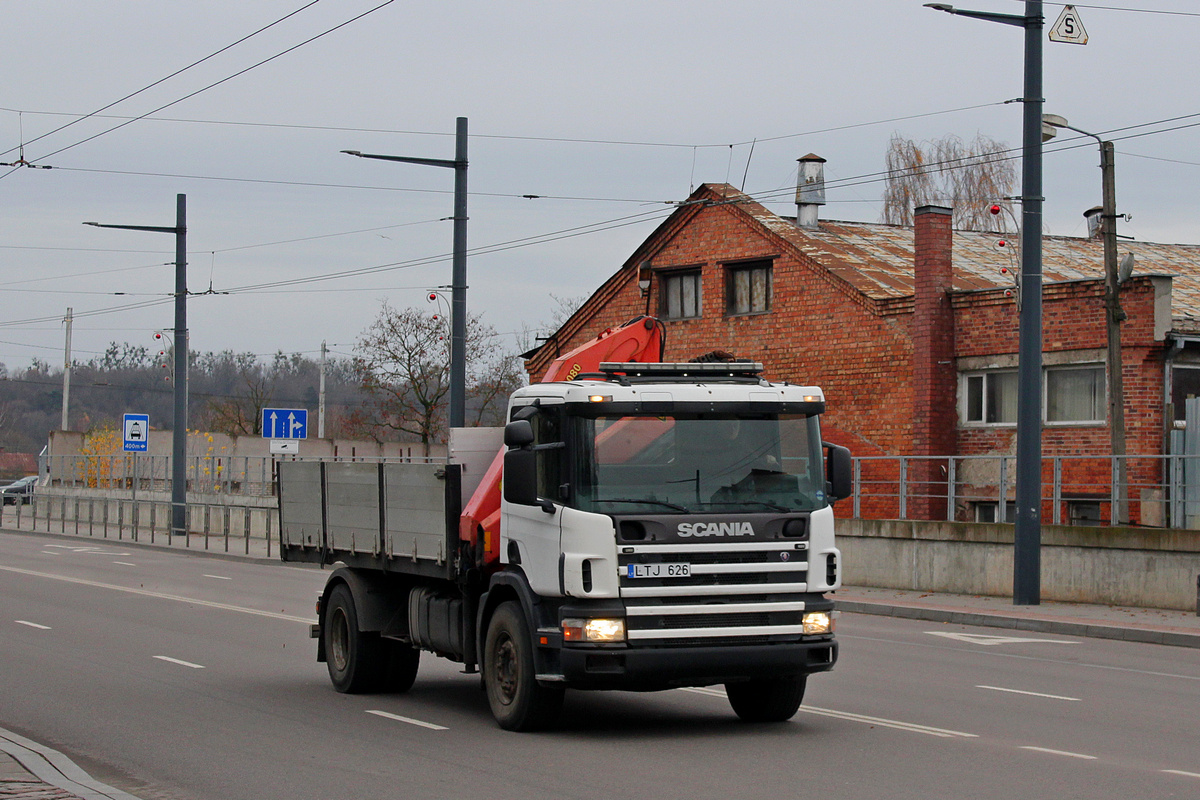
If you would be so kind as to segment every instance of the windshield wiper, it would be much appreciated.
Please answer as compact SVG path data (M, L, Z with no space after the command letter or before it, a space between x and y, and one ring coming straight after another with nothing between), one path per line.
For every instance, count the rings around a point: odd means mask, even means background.
M737 506L756 505L767 508L774 511L785 512L793 512L795 509L787 507L771 502L760 500L730 500L726 501L717 501L700 504L707 506Z
M601 503L609 502L614 503L635 503L657 505L673 509L685 513L689 512L688 508L677 504L653 499L631 498L604 498L600 499L596 499L592 502Z

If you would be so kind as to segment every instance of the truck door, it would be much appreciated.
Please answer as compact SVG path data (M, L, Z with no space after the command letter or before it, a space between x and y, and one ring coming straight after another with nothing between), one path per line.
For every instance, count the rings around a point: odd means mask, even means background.
M565 489L565 448L563 444L563 408L543 405L530 420L534 433L534 447L546 447L536 450L537 478L537 495L543 501L541 505L523 505L504 501L502 505L501 526L501 562L518 565L524 572L533 590L543 596L562 596L559 563L561 544L562 494Z

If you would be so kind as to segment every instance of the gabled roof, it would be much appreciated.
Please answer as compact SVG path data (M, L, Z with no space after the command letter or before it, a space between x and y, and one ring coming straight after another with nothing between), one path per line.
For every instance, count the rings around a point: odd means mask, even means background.
M913 228L886 224L821 220L817 229L799 228L793 218L778 216L729 185L708 185L709 191L739 205L773 234L782 238L869 297L880 300L913 296L915 251ZM1135 254L1134 274L1172 276L1172 315L1178 328L1200 328L1200 245L1164 244L1120 240L1118 252ZM1011 286L1013 280L1000 269L1015 270L1019 264L1019 236L976 231L955 230L953 249L953 289L959 291L995 289ZM1043 284L1083 280L1103 280L1103 243L1098 239L1057 236L1043 236Z
M800 228L793 218L779 216L729 184L705 184L699 187L644 241L615 273L566 321L554 337L566 342L591 319L626 282L635 278L638 266L674 231L683 226L706 205L730 204L762 227L767 236L777 238L821 266L866 297L879 302L913 297L915 249L913 228L888 224L821 220L816 228ZM1171 275L1173 329L1200 334L1200 245L1161 244L1121 240L1118 252L1135 254L1135 275ZM988 232L955 230L953 236L953 289L957 291L992 290L1013 286L1011 274L1019 265L1018 236ZM1103 248L1101 240L1047 235L1043 239L1043 284L1104 279ZM547 358L534 356L534 366Z

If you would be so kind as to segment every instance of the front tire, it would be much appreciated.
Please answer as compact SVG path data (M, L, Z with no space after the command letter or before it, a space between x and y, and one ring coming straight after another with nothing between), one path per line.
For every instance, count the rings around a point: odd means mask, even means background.
M797 712L802 703L806 687L807 676L755 680L724 684L731 707L739 718L746 722L782 722L791 719Z
M536 730L547 726L556 719L561 709L565 691L560 687L550 687L539 684L536 679L532 640L527 622L518 603L510 601L502 604L497 608L489 623L484 650L484 682L492 714L502 729L517 731Z
M329 676L335 689L343 693L364 693L379 690L384 677L385 654L382 641L377 634L363 632L359 630L357 615L351 591L345 584L340 584L331 591L326 609L323 630Z

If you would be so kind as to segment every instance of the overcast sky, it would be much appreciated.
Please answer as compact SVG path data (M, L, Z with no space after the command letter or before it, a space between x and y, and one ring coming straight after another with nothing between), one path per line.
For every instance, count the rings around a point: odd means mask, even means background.
M812 151L827 159L828 219L879 221L885 149L894 133L916 140L981 134L1020 147L1022 88L1022 31L923 8L921 0L608 0L604 2L391 2L379 0L175 0L156 3L128 0L0 0L0 161L26 160L55 169L0 168L0 362L19 370L36 357L61 366L66 308L74 308L74 358L87 361L112 341L155 347L153 332L171 328L174 243L169 235L86 228L82 222L172 226L177 192L187 194L190 292L189 321L193 350L316 354L323 340L345 355L383 303L428 308L428 289L450 283L452 171L352 158L340 150L440 158L453 158L455 117L470 120L468 306L503 334L548 320L558 298L587 295L606 279L695 185L727 181L790 215L797 158ZM1118 211L1134 216L1119 231L1150 242L1200 243L1200 54L1200 12L1194 0L1104 0L1076 7L1090 37L1087 46L1045 43L1046 111L1116 140ZM1083 211L1101 201L1097 146L1068 134L1046 147L1045 220L1050 234L1084 236ZM965 8L1021 14L1019 0L964 0ZM252 287L362 270L368 273L256 290ZM1063 6L1046 3L1047 28Z

